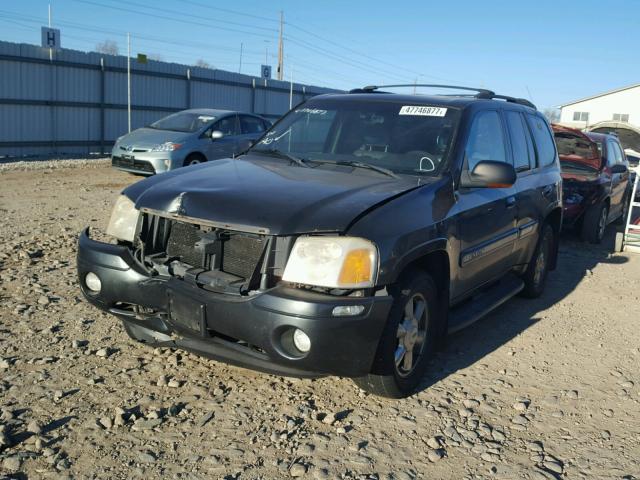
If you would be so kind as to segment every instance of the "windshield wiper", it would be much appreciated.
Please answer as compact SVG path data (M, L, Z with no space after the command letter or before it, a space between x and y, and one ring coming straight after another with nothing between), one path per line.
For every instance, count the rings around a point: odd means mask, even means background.
M277 149L257 149L252 152L267 154L275 156L281 158L286 159L298 165L303 167L310 168L305 159L299 158L295 156Z
M394 172L386 168L370 164L364 162L352 161L339 161L334 164L348 166L350 166L358 168L369 169L383 174L395 178L399 178ZM333 163L335 162L331 162L329 163Z

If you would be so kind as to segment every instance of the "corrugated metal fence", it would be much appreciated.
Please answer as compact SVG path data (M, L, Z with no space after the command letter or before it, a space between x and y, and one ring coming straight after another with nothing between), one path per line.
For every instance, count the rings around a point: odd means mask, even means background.
M103 153L108 152L115 139L127 132L127 57L66 50L55 51L51 62L48 49L32 45L0 42L0 156ZM141 64L132 59L131 67L132 129L146 125L172 112L188 108L218 108L253 112L273 119L288 111L290 86L288 82L263 79L231 72L155 61ZM314 95L335 91L319 87L293 84L293 105Z

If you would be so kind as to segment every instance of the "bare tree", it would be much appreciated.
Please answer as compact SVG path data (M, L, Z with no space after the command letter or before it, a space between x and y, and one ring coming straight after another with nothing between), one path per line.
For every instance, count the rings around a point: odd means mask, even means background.
M115 41L107 39L103 42L97 44L95 48L96 52L105 54L114 55L119 55L119 50L118 45Z
M555 123L559 122L560 118L560 113L559 109L555 108L548 108L544 109L543 113L550 123Z
M195 65L195 66L203 68L211 68L211 66L208 62L203 59L198 59Z

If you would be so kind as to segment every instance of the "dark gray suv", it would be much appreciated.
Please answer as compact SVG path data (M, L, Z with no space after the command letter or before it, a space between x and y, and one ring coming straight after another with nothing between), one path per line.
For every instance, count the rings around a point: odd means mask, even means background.
M562 215L562 183L557 152L548 123L530 102L481 89L459 95L404 95L382 92L373 86L349 93L317 96L296 107L272 127L246 154L145 179L125 189L117 200L107 231L114 242L100 243L86 230L80 235L77 264L80 287L89 302L121 319L130 337L150 344L183 348L230 363L283 375L302 376L338 375L352 377L364 390L393 398L410 394L419 384L431 356L444 336L475 321L518 293L533 298L542 294L548 271L555 268Z

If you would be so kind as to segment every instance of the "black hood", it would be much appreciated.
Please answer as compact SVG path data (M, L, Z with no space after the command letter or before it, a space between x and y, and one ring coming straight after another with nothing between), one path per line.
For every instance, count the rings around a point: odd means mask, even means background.
M237 159L223 159L154 176L128 187L123 193L135 202L137 208L155 210L232 226L247 226L277 235L319 232L344 232L360 214L392 198L414 189L434 179L411 177L389 178L376 172L341 166L324 165L313 168L290 165L287 161L268 157L250 155Z

